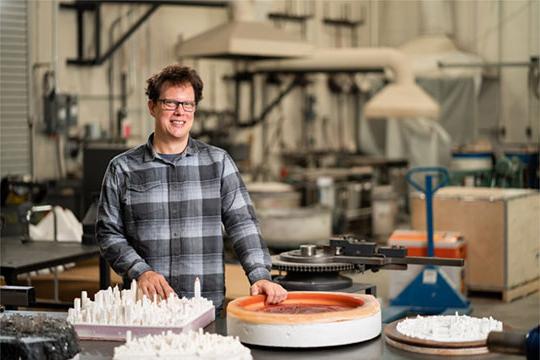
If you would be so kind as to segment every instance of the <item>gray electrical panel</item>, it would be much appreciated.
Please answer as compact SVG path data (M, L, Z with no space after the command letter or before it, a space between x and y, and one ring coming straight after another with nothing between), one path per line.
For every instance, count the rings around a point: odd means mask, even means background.
M78 120L78 99L77 95L69 94L57 94L53 93L44 97L44 111L45 133L50 134L56 134L64 132L70 127L76 125Z

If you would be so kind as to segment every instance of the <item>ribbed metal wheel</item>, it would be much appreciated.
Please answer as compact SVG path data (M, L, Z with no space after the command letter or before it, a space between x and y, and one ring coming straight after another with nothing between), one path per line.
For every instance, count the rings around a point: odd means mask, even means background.
M298 263L280 260L280 255L273 255L272 258L272 267L275 269L284 271L307 272L334 272L345 271L354 269L354 264L344 263Z

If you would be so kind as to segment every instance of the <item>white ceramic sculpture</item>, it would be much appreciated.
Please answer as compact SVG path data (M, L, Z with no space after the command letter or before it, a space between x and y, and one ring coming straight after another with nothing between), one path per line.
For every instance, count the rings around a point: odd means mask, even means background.
M419 315L414 318L410 318L400 321L397 325L398 332L411 337L443 342L456 342L486 340L490 331L502 331L503 327L502 322L496 320L491 317L487 318L480 318L470 317L466 315L461 316L456 313L455 315L439 316L430 316L424 317Z
M151 300L144 295L138 296L137 284L135 280L131 283L131 289L120 291L118 287L102 290L96 293L93 301L88 298L86 290L81 293L81 298L74 299L74 307L69 309L67 319L71 324L75 324L145 326L161 326L182 327L194 320L214 307L211 301L200 296L200 283L197 277L194 286L195 297L190 299L180 298L174 294L165 299L160 299L156 296Z
M222 336L217 334L203 333L203 329L199 329L197 333L193 331L177 334L169 332L159 335L152 335L135 338L134 339L128 331L125 344L114 349L114 360L123 360L154 359L167 360L180 359L185 360L218 359L223 359L252 360L250 350L241 344L238 338Z

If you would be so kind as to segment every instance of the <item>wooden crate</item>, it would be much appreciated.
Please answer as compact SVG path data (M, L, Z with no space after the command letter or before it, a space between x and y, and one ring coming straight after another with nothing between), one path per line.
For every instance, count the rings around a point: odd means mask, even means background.
M536 190L484 188L446 187L437 192L434 199L434 226L437 231L457 231L463 234L467 247L467 255L465 277L466 287L471 290L505 292L529 284L540 276L540 194ZM412 229L425 230L425 200L422 194L414 192L411 196L411 217Z

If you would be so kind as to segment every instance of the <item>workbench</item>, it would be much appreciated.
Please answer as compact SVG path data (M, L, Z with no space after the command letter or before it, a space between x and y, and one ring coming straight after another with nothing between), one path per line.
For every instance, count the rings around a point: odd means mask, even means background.
M435 359L440 360L446 358L453 360L494 359L524 359L524 357L506 355L504 354L490 354L482 356L453 356L449 357L435 356L430 356L402 351L388 346L384 340L384 336L382 335L372 340L362 343L350 345L315 349L283 349L248 346L251 350L252 355L255 360L264 359L310 359L339 360L362 359L386 359L390 360L407 359ZM82 351L79 355L79 360L100 360L111 359L115 348L123 343L108 341L81 341L81 345ZM204 331L226 335L226 320L219 317L216 321L206 327Z
M311 360L322 359L326 360L375 359L395 360L404 359L441 360L446 359L451 360L490 360L507 359L512 360L525 359L524 357L505 354L492 354L468 356L432 356L417 354L396 349L386 344L384 334L372 340L361 343L349 345L314 349L282 349L253 346L249 346L253 359L270 359L274 360L287 359L302 359ZM113 358L114 348L123 344L123 342L109 341L96 341L84 340L79 342L82 350L78 355L77 360L109 360ZM211 333L226 335L226 318L217 318L214 322L207 326L204 330ZM5 314L13 314L17 313L25 315L38 314L59 318L66 318L67 312L41 312L19 311L9 311Z
M17 275L24 273L45 269L78 261L93 258L100 255L99 247L96 245L84 245L78 242L28 241L30 242L21 242L20 238L10 237L1 238L0 245L0 275L4 276L7 285L15 285L17 280ZM108 288L110 281L109 279L110 271L107 263L100 256L100 288Z

